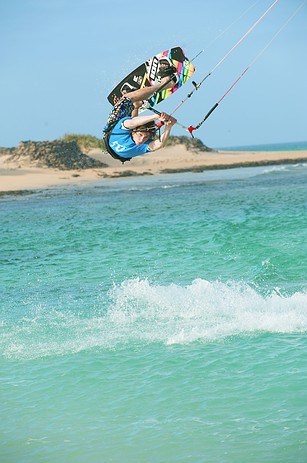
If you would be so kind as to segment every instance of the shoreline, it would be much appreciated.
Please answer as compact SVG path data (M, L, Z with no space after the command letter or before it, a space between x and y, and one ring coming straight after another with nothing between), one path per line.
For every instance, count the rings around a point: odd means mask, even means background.
M300 163L307 162L307 150L291 151L218 151L207 152L195 151L188 151L183 144L169 147L146 156L141 156L133 159L123 165L118 161L100 150L93 150L87 155L105 163L107 167L75 170L62 170L44 167L38 167L32 164L26 159L11 161L9 155L0 155L0 194L20 194L38 189L57 188L64 186L79 186L109 179L118 179L132 177L191 172L201 172L207 170L214 170L275 165Z

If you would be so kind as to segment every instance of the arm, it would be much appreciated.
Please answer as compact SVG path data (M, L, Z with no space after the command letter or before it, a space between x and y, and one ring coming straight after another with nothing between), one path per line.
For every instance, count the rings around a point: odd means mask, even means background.
M142 116L138 116L131 118L133 119L128 119L123 122L124 127L128 129L133 129L140 126L158 119L161 117L159 115L153 114L155 115Z
M159 117L162 122L165 122L165 127L160 139L153 140L148 146L149 150L151 151L155 151L164 147L169 136L171 131L172 126L176 123L176 119L163 113L162 112L160 117Z

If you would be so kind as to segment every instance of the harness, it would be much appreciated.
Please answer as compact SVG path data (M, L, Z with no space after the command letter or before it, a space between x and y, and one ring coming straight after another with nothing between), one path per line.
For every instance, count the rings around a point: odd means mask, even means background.
M131 160L133 158L124 158L119 155L110 147L109 143L109 139L112 131L118 121L114 121L116 122L111 123L105 131L104 134L103 138L107 152L115 159L121 161L123 165L126 162Z

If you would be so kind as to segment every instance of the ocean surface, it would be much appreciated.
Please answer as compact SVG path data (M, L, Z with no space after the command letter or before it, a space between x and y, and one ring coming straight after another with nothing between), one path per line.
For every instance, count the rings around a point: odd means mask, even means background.
M306 463L307 459L307 261L306 164L296 164L100 181L90 186L71 187L0 197L1 250L0 285L1 324L0 347L1 380L0 387L0 463L167 463Z

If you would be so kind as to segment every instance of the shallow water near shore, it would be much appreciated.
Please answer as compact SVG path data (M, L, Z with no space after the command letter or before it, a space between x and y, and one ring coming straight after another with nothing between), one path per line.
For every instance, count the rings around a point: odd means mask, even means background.
M1 327L0 346L2 379L1 386L0 460L7 463L78 462L168 462L305 463L307 456L306 427L306 332L307 326L306 241L306 164L181 174L104 181L85 187L38 191L20 196L9 195L0 198L1 247Z

